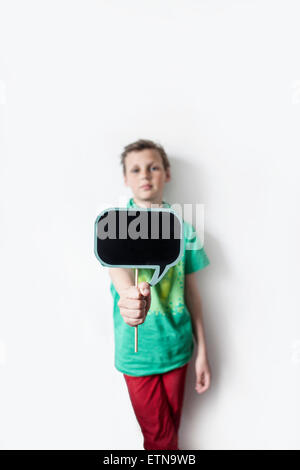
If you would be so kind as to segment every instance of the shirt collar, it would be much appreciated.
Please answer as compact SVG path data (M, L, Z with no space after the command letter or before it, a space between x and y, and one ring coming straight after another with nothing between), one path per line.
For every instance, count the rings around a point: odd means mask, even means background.
M137 206L133 199L134 198L130 198L127 204L127 208L137 208L141 206ZM169 208L172 206L167 202L166 201L162 201L162 207Z

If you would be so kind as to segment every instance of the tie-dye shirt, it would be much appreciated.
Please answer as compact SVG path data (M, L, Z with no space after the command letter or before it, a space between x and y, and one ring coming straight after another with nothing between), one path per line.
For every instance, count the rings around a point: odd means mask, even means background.
M185 274L200 270L210 263L204 248L200 246L198 236L193 225L183 220L184 247L183 255L177 264L170 267L161 280L155 285L151 287L151 305L144 323L138 325L138 351L134 352L135 338L135 328L124 322L117 304L120 297L111 281L110 288L114 300L113 309L115 352L115 368L121 372L133 376L140 376L163 373L179 367L185 364L191 359L194 347L191 317L185 302L184 291ZM154 272L154 268L138 268L138 282L150 282ZM131 197L126 208L138 208ZM167 202L163 201L163 207L172 207Z

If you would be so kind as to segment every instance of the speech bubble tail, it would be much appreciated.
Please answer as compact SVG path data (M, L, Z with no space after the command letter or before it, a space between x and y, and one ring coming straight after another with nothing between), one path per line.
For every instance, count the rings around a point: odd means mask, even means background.
M160 267L156 269L150 282L148 283L152 286L156 285L161 279L164 276L168 269L168 266L158 266Z

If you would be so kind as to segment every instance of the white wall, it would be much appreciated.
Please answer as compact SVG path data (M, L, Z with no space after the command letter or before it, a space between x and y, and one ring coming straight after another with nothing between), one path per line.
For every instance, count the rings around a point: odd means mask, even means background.
M66 1L2 1L0 14L1 224L1 320L0 329L1 411L0 446L4 449L142 449L142 438L122 375L114 367L112 304L108 273L93 254L94 221L101 210L131 196L123 184L119 155L125 144L142 137L162 142L171 160L173 179L164 195L169 202L205 204L205 246L212 265L199 274L209 357L212 370L212 386L203 396L195 393L193 362L188 372L180 439L181 449L299 449L299 374L300 370L299 271L299 128L300 120L299 5L297 1L236 0Z

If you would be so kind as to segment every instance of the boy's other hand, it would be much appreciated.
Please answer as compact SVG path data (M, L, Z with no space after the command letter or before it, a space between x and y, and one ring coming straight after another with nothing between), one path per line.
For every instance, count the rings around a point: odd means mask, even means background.
M195 390L196 390L198 394L200 394L204 392L210 387L211 379L211 372L207 357L203 352L201 352L197 354L195 365L196 379Z
M131 326L136 326L143 323L150 308L151 302L151 287L149 283L145 282L140 282L137 287L135 286L130 286L123 289L120 293L120 298L117 305L118 305L120 309L120 313L127 324Z

